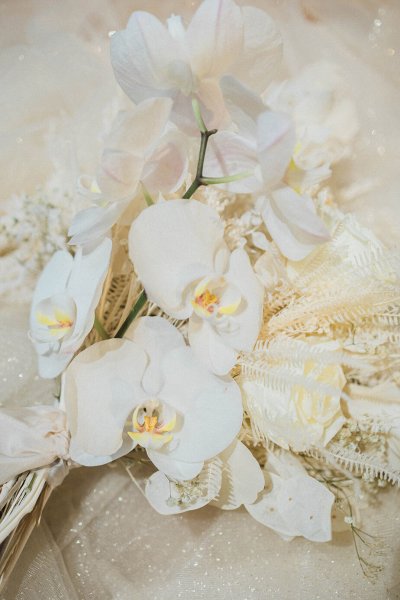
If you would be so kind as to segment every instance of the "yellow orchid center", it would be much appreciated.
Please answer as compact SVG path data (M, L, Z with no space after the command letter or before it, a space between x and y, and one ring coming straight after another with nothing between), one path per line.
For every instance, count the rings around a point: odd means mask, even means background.
M155 430L158 420L158 416L144 416L144 431L148 432L152 432Z
M217 277L213 278L209 277L200 281L195 288L191 302L195 312L200 317L210 319L219 319L235 314L241 302L241 294L228 283L224 277Z
M174 412L168 421L164 422L161 416L162 409L157 401L149 401L146 406L139 406L135 409L132 418L133 431L129 431L128 435L141 446L145 448L157 449L169 442L174 438L171 432L175 427L176 423L176 415Z
M196 296L194 300L194 303L203 310L211 314L214 312L216 305L218 305L220 300L218 296L210 291L207 288L204 292Z
M64 329L72 327L73 321L69 319L67 315L61 313L57 313L55 319L41 313L37 313L37 319L40 324L45 325L50 329L54 329L55 330L60 329Z
M64 334L72 328L74 324L72 317L62 310L57 308L52 311L52 314L46 314L42 312L38 311L36 315L37 322L41 325L45 326L52 335L60 337L60 334Z
M32 321L32 329L31 334L33 338L41 342L53 344L58 344L71 335L75 326L77 311L74 299L66 293L56 294L50 297L43 299L36 304L34 310L34 318Z

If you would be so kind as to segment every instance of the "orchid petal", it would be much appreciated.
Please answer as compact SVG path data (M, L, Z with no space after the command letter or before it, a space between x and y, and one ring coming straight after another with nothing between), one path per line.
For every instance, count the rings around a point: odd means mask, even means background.
M136 156L132 153L106 148L103 153L101 161L101 165L97 172L97 179L104 195L107 199L114 200L118 200L129 197L132 198L136 191L145 163L144 158Z
M125 30L117 32L111 36L111 61L117 81L128 96L136 103L148 98L156 96L168 96L174 87L174 71L171 67L175 61L179 61L179 46L169 33L166 27L155 17L147 12L137 11L132 14Z
M218 251L226 248L223 238L223 226L217 214L213 209L196 201L174 200L166 202L160 202L144 210L132 224L129 236L129 254L139 278L143 285L150 300L158 305L168 314L176 318L187 318L193 310L190 303L185 300L184 293L188 284L214 271L214 261Z
M222 469L212 461L205 465L194 481L189 480L186 484L168 479L163 473L159 472L155 473L148 479L145 491L146 498L157 512L164 515L175 514L197 509L202 507L209 503L218 493L221 486Z
M164 473L158 471L152 475L147 482L145 491L146 497L153 509L157 511L159 514L166 515L178 514L185 511L195 510L204 506L210 502L208 498L204 496L199 497L197 500L187 505L182 506L178 501L174 504L171 503L171 500L174 496L175 483L167 478Z
M132 109L128 111L121 111L117 116L112 125L111 130L105 142L105 147L130 153L134 150L135 156L144 158L154 151L162 134L163 134L169 118L172 107L172 99L163 97L161 98L151 98L142 102Z
M135 342L145 351L149 358L149 363L143 377L142 384L146 392L151 396L156 396L159 392L164 381L162 367L162 362L165 355L174 349L180 347L186 347L182 334L170 323L167 320L160 317L142 317L131 325L125 334L125 338Z
M264 290L253 269L247 254L243 249L237 249L231 254L229 267L226 277L230 281L235 282L242 295L242 303L235 315L235 327L233 331L229 333L221 332L221 336L224 341L237 350L243 350L248 351L252 350L258 336L262 323Z
M133 196L138 184L147 158L156 148L163 133L171 111L172 101L168 98L152 98L143 102L130 111L123 111L118 114L112 126L111 131L106 141L100 168L97 175L97 181L103 194L109 199L120 199L127 196Z
M196 355L209 370L218 375L226 375L232 369L236 362L237 356L237 351L227 343L223 339L209 322L194 315L189 320L188 336L190 344Z
M58 352L44 353L38 352L38 372L40 376L45 379L53 379L62 373L73 358L74 352L70 351L71 352Z
M193 351L189 348L177 348L166 355L163 362L163 372L168 375L165 384L160 393L160 398L170 406L174 408L183 421L182 427L174 431L174 441L170 448L164 447L159 454L168 455L172 460L196 463L210 459L230 445L240 429L242 421L242 404L240 390L236 383L229 378L221 379L210 373L208 369L199 363ZM180 392L183 386L185 393Z
M143 401L145 394L140 384L148 360L144 351L135 343L125 340L112 339L94 344L77 355L66 371L63 389L63 395L71 433L70 453L72 460L87 466L109 462L122 453L129 451L135 444L123 433L126 420L135 407Z
M264 183L268 188L277 184L281 181L290 162L296 141L294 128L291 120L289 116L278 112L266 111L258 117L257 126L258 152Z
M187 29L186 38L186 43L189 51L192 68L199 79L221 76L231 65L238 50L242 46L243 34L243 27L241 9L231 0L205 0L200 5L193 17Z
M96 206L90 207L79 212L73 218L72 223L68 231L68 235L72 237L69 242L69 245L86 246L104 238L123 213L129 202L129 200L125 201L115 202L104 207L100 206Z
M258 93L262 93L273 78L280 63L282 54L282 39L273 20L269 16L266 12L251 6L246 6L242 8L243 29L244 35L242 51L235 54L239 58L231 67L229 72L239 79Z
M74 263L73 257L67 251L58 251L53 256L43 271L38 280L32 300L30 319L30 331L33 343L38 354L38 366L39 374L45 378L54 378L67 366L73 355L69 353L57 354L61 342L57 342L56 346L48 342L43 342L43 336L41 332L42 326L37 319L37 314L38 308L44 300L60 295L64 295L70 298L67 288L68 283Z
M257 173L258 162L255 145L247 139L232 132L226 131L222 131L210 138L204 164L204 172L207 177L225 177L236 174L245 172L249 172L249 176L239 180L221 185L222 188L233 193L250 193L259 191L262 186L261 180Z
M80 247L75 257L74 266L68 284L68 292L75 302L77 309L77 314L73 334L69 339L65 349L67 350L71 347L76 351L93 326L95 314L95 310L100 298L104 281L108 270L112 247L112 243L109 238L105 238L96 248L88 252L84 252Z
M147 453L150 459L154 465L168 477L178 481L185 481L190 480L197 476L201 471L204 465L204 462L187 462L180 460L176 460L173 455L154 450L148 450Z
M203 118L207 125L208 129L218 128L220 129L227 126L230 121L230 117L226 107L223 95L218 81L214 79L204 79L200 81L196 90L196 96L199 102ZM190 120L193 122L193 115Z
M178 190L184 184L188 170L188 156L187 141L185 136L176 130L172 130L165 134L160 141L159 147L148 157L141 176L141 180L150 194L163 193L172 193Z
M232 76L223 76L220 81L220 86L227 109L235 126L240 134L242 136L254 143L257 133L256 123L259 115L265 111L266 107L259 95L255 93Z
M95 312L101 293L104 280L107 273L111 251L111 241L107 238L94 249L85 254L80 247L74 259L67 253L56 253L49 266L44 271L38 283L32 306L31 325L32 338L39 354L39 372L42 377L49 378L55 377L63 371L93 326ZM60 310L64 307L66 302L74 304L74 319L68 318L66 323L59 323L65 333L57 342L48 341L46 346L43 342L43 336L34 322L37 317L37 307L43 307L43 301L36 302L44 291L54 289L55 285L60 286L57 294L53 294L52 298L58 301ZM54 271L59 266L59 272ZM64 295L64 302L60 299Z
M36 327L36 318L35 314L36 306L43 300L66 290L68 281L73 265L73 258L71 254L66 251L57 251L52 257L41 274L37 282L32 301L31 318L31 328Z
M329 233L320 218L315 214L312 203L307 197L301 196L290 188L286 187L275 190L271 194L271 198L267 200L262 213L263 218L272 237L284 256L295 261L302 260L319 244L326 242L330 239Z

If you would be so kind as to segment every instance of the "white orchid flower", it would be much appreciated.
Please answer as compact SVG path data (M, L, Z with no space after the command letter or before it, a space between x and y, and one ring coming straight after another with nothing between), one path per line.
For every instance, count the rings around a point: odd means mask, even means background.
M292 454L286 452L275 455L269 452L266 468L267 476L269 485L254 503L246 505L246 508L254 519L277 532L283 539L290 540L297 536L302 536L311 541L320 542L330 541L332 536L331 527L332 527L331 514L335 496L327 487L308 475L298 459Z
M132 224L129 236L129 254L149 299L160 307L169 315L178 319L189 319L189 341L195 352L211 370L220 375L228 373L235 363L238 351L251 350L258 336L262 320L263 290L253 270L246 252L241 248L230 253L223 238L224 228L219 216L213 209L194 200L173 200L166 202L160 202L144 210Z
M138 445L146 449L148 456L155 466L167 476L179 481L195 478L201 471L205 461L209 460L229 446L237 435L242 423L242 407L240 391L236 383L230 378L221 379L213 374L197 360L191 348L186 345L180 332L166 320L160 317L144 317L135 322L129 329L125 339L111 339L94 344L82 352L72 361L65 374L62 397L65 404L71 435L70 458L79 464L90 466L107 463L128 452Z
M177 482L169 478L159 471L149 477L145 489L145 494L149 502L155 510L161 514L176 514L197 509L210 503L222 509L231 510L238 508L243 504L251 504L256 501L258 494L264 489L265 480L259 464L250 451L243 443L236 439L220 454L211 460L206 462L202 470L195 479L183 482Z
M231 81L226 93L233 98L242 98L240 105L250 107L245 111L236 111L239 132L227 131L219 132L210 139L208 151L205 162L205 172L212 177L226 177L229 173L240 172L245 170L253 173L250 177L227 184L224 188L235 193L257 193L259 197L256 207L261 214L271 236L283 255L294 261L301 260L306 256L318 245L329 239L329 234L321 219L317 216L314 204L307 195L302 195L285 183L285 178L289 167L292 162L296 139L293 124L290 117L283 113L266 110L257 98L251 95L249 91L239 87Z
M180 16L172 16L168 19L166 28L154 15L140 11L131 14L126 30L115 33L111 38L111 60L118 83L130 98L136 103L151 97L169 97L174 100L173 119L182 126L193 128L191 101L193 97L198 99L205 119L209 127L220 127L228 118L219 82L222 75L231 74L258 93L263 92L274 75L275 65L279 63L281 55L281 39L272 20L264 11L251 7L238 7L233 0L205 0L198 9L186 29Z
M74 258L67 251L59 251L55 253L43 271L37 283L32 302L30 321L30 335L38 355L39 373L43 378L52 378L58 376L68 364L93 326L96 307L100 298L102 288L108 269L111 253L111 239L105 238L95 249L85 252L79 248Z
M69 230L70 243L74 245L88 244L105 236L110 229L121 216L138 191L141 182L150 194L175 192L182 184L185 178L188 166L186 143L184 135L168 124L172 103L169 98L156 98L145 101L130 111L121 111L116 118L106 142L96 179L88 185L86 192L93 205L77 214L74 219Z

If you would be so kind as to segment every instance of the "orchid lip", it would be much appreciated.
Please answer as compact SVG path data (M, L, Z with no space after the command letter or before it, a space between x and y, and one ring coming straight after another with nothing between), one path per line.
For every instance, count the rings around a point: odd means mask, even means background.
M226 320L230 317L234 316L242 302L241 294L233 286L228 283L224 277L209 277L201 280L197 285L194 290L191 302L194 311L199 317L207 319Z
M76 318L76 306L74 300L67 294L59 294L46 298L39 302L35 308L34 315L34 324L31 334L32 338L38 341L51 343L52 344L58 340L64 339L72 333Z
M130 438L146 449L151 449L156 450L168 443L173 439L173 431L176 425L176 413L157 400L149 400L144 404L137 406L132 415L132 421L133 431L127 431ZM165 418L168 414L168 420Z

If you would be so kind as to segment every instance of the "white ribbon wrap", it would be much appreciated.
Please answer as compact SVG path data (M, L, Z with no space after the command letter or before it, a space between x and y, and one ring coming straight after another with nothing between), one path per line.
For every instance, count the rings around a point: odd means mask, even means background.
M30 470L50 465L57 459L67 459L69 450L69 435L67 429L65 412L52 406L34 406L28 407L0 409L0 485L12 479L21 473Z

